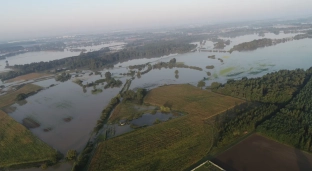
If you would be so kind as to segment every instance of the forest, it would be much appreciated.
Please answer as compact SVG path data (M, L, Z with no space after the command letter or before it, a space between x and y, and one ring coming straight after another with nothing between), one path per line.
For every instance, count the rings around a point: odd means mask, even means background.
M258 131L275 139L279 141L293 146L300 149L307 151L312 152L311 146L312 144L312 80L311 78L302 90L301 90L299 94L294 97L289 104L288 104L283 108L274 116L269 120L265 121L264 123L259 126Z
M229 111L228 111L223 114L216 116L216 126L218 133L216 140L216 145L218 148L223 147L234 140L235 138L239 138L245 135L254 131L258 125L260 123L266 119L275 112L279 108L275 105L271 104L260 104L248 102L244 107L238 106ZM235 117L231 117L232 114Z
M253 78L249 79L245 78L241 80L229 80L226 84L213 83L211 87L212 91L223 94L245 99L252 101L247 103L256 104L247 110L243 110L240 108L236 108L221 115L216 118L217 137L216 142L216 146L217 148L225 146L232 142L237 138L241 137L251 132L256 131L264 135L275 139L278 141L309 152L312 152L312 80L312 67L307 70L298 69L290 71L286 70L283 70L266 75L260 78Z
M109 48L105 48L98 51L90 52L86 53L82 53L78 56L70 57L62 59L46 62L42 62L20 65L9 66L14 70L0 75L0 79L3 81L9 79L22 75L34 72L49 71L55 69L65 68L69 69L73 69L82 68L94 70L100 69L106 67L110 67L114 64L120 62L126 61L132 59L161 56L168 55L174 53L183 53L188 52L196 47L196 45L186 43L182 43L177 41L158 41L156 42L148 43L141 46L128 46L124 49L117 52L111 52Z
M246 42L236 45L232 48L230 49L230 53L232 53L234 51L245 51L256 50L258 48L269 46L273 45L272 44L272 40L270 39L264 38L262 39L254 40L250 42Z
M298 69L294 70L280 70L280 71L267 74L262 77L258 78L253 78L249 79L245 77L240 80L235 81L233 80L229 80L223 85L217 83L213 83L211 88L215 92L236 97L244 99L248 101L256 101L266 103L280 104L288 102L292 97L294 93L300 89L302 85L308 78L309 74L302 69Z

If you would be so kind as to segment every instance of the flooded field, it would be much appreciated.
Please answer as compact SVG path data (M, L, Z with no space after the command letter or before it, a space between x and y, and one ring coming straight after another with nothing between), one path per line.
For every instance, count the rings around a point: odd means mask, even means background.
M124 83L132 77L119 74L130 72L128 66L148 63L155 64L162 62L168 62L174 58L179 62L189 66L194 66L202 68L202 71L186 68L169 68L153 69L149 72L134 79L131 84L130 89L145 88L150 89L167 84L191 84L196 86L199 80L204 80L207 86L216 81L224 83L229 79L240 79L244 77L259 77L265 74L283 69L292 69L301 68L306 69L311 67L312 60L311 56L312 50L309 46L312 42L312 39L302 39L304 40L293 41L247 52L220 53L206 52L192 52L184 54L175 54L158 58L142 59L138 59L116 64L114 69L103 70L102 75L109 70L115 79L119 79ZM41 81L34 83L46 88L35 95L29 97L22 103L17 103L13 105L8 109L9 115L19 122L29 127L32 132L42 140L64 154L70 149L81 150L89 139L92 131L103 110L110 100L118 94L122 87L105 89L100 83L96 88L104 91L92 94L93 86L85 89L73 82L76 78L73 76L71 80L64 82L58 82L52 79ZM133 120L128 124L122 126L118 124L104 126L105 130L111 131L107 138L120 135L130 131L134 130L133 124L137 126L152 125L158 119L164 122L173 116L166 114L156 113L158 114L145 114L140 118ZM90 71L83 71L84 75L80 73L78 78L83 81L84 84L93 82L102 78L98 75L93 75L89 76ZM35 62L42 59L23 54L24 57L10 57L10 65L15 59L17 64L22 64L26 60L30 62ZM50 52L54 55L47 55L46 61L61 58L73 52L62 52L64 56L56 54L59 52ZM256 35L247 37L235 38L230 40L238 39L241 41L249 41L246 39L253 39ZM214 69L205 69L210 65L214 65ZM212 55L215 55L215 59L207 58ZM279 36L292 36L280 34ZM142 71L147 70L146 66ZM43 52L38 52L45 56ZM178 74L174 73L178 69ZM13 83L4 85L12 85Z

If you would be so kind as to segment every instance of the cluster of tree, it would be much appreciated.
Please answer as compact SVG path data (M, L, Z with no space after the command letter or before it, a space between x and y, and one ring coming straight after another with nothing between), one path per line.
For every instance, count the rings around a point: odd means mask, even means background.
M70 161L75 160L77 156L77 154L76 150L68 150L67 154L66 155L66 159Z
M215 59L215 55L210 55L212 56L208 56L208 58L213 59Z
M139 74L143 75L151 71L153 68L151 64L148 64L148 68L144 71Z
M94 92L98 91L102 91L100 90L95 88L95 86L100 84L106 82L106 85L104 87L105 89L109 88L120 87L122 85L122 81L118 80L115 80L115 79L111 77L111 73L110 72L106 72L105 75L106 78L97 80L94 82L88 83L85 85L81 84L84 82L78 79L77 78L74 82L84 88L88 87L92 87L93 85L94 89Z
M222 39L216 39L215 41L216 43L214 45L214 49L225 49L223 48L227 45L230 45L230 40L226 40L226 41Z
M308 38L312 38L312 31L310 31L305 34L299 34L295 36L294 37L295 40L298 40Z
M78 157L76 161L73 166L72 171L80 171L84 169L86 168L84 167L86 167L91 156L91 152L92 152L94 147L94 143L93 143L89 141L83 150Z
M145 68L145 66L148 64L141 64L139 65L133 65L129 66L129 67L130 70L134 69L138 69L140 71Z
M226 84L212 83L211 87L212 91L223 94L245 99L249 101L255 101L267 103L283 103L287 102L292 98L294 93L301 88L304 82L308 77L310 75L301 69L297 69L295 70L280 70L280 71L264 75L263 77L257 78L253 78L249 79L245 77L240 80L235 81L233 80L228 80Z
M310 79L303 89L283 108L274 116L270 119L266 121L258 127L258 131L267 135L281 142L286 143L300 149L312 152L312 147L311 149L312 143L312 79Z
M270 104L264 104L246 103L245 106L237 106L230 110L216 117L216 126L218 133L216 141L216 145L218 148L228 144L234 140L254 131L258 125L258 124L262 122L273 114L278 108L276 105Z
M118 95L119 97L119 93L116 97L112 98L110 102L102 112L102 113L99 120L98 120L96 125L93 131L93 132L97 134L100 129L101 129L107 120L110 114L116 105L119 104L120 101Z
M143 99L147 92L147 90L146 89L139 88L136 92L132 90L128 90L122 93L123 101L127 102L138 103L136 104L141 104L143 103Z
M210 66L206 66L206 69L214 69L214 65L208 65Z
M231 48L229 52L232 53L234 51L246 51L255 50L262 47L271 46L272 44L272 40L270 39L264 38L262 39L254 40L250 42L246 42L236 45L232 48Z
M65 67L70 69L85 68L89 69L94 70L106 67L111 67L115 63L125 61L132 59L151 57L155 57L167 55L174 53L183 53L188 52L196 47L195 45L186 43L182 43L177 41L158 41L134 47L131 46L116 52L110 52L109 48L105 48L100 50L86 53L82 53L78 56L72 57L46 62L40 62L28 64L10 66L10 68L16 70L1 75L0 77L3 81L17 76L26 74L36 72L51 70L56 68Z
M194 66L189 66L182 63L177 63L175 58L172 59L168 62L160 62L158 63L153 65L153 69L169 68L171 69L175 67L176 68L186 68L202 71L202 68Z
M17 95L16 98L17 101L23 100L27 98L28 96L28 95L24 93L21 93Z
M64 73L62 73L58 75L56 75L55 80L57 81L64 82L70 79L71 78L71 74L63 72Z
M198 82L197 87L201 88L206 86L206 83L202 80Z
M107 84L103 87L106 89L109 88L120 87L122 85L122 81L118 80L113 79L115 78L111 78L106 80Z

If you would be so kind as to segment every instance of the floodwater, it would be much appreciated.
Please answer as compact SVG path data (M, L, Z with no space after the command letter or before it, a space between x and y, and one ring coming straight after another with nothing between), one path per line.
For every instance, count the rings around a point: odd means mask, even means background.
M139 127L150 126L156 123L154 122L156 121L163 122L176 117L178 116L173 116L173 114L169 113L162 113L158 112L154 114L151 114L147 113L142 115L142 117L132 120L128 122L124 125L115 124L111 125L104 125L104 131L102 132L103 136L104 134L108 137L106 138L112 138L129 132L135 130L134 126L135 127Z
M53 60L60 59L68 57L76 56L80 54L80 52L71 52L69 47L66 50L62 51L49 51L29 52L10 57L5 58L7 59L0 60L0 72L6 71L10 70L5 68L6 64L6 61L8 61L9 65L14 66L12 65L24 64L28 64L36 62L41 62L41 61L45 62ZM105 47L109 47L113 50L116 50L121 48L125 43L123 42L113 42L111 43L93 46L79 47L75 47L75 49L84 49L88 50L85 52L88 52L98 50Z
M104 108L109 102L122 88L110 88L104 90L103 85L96 86L104 91L98 94L92 94L91 91L93 87L86 88L87 92L83 92L83 88L69 80L69 81L63 83L57 82L53 79L37 82L36 84L46 87L52 84L57 84L57 85L46 89L26 99L27 103L22 105L15 104L11 107L16 107L16 111L8 114L22 124L24 119L29 118L41 125L39 127L30 129L32 132L42 140L61 152L66 153L68 149L73 149L80 151L84 146L88 140L92 131ZM101 76L94 76L93 78L98 77L99 80ZM124 82L126 80L120 79Z
M207 52L192 52L184 54L175 54L159 58L141 59L132 60L116 64L114 69L102 70L103 76L105 72L110 71L113 76L125 83L131 77L125 76L120 76L119 73L128 73L128 65L143 64L149 62L153 64L160 62L167 62L176 57L177 62L183 62L185 65L201 67L203 71L181 68L163 69L154 69L138 78L134 79L131 84L130 89L143 88L151 89L166 84L191 84L196 86L197 82L205 78L206 86L209 86L214 81L224 83L229 79L240 79L243 77L259 77L269 73L283 69L294 69L298 68L307 69L312 66L312 49L310 46L312 43L312 39L305 39L301 40L296 40L246 52L221 53ZM95 125L101 114L101 112L109 102L111 98L117 95L121 88L105 89L100 84L97 88L102 88L104 92L96 94L91 93L93 87L87 88L87 92L84 92L82 87L72 82L75 78L63 83L57 82L53 79L42 81L35 83L44 87L48 87L52 84L56 84L56 86L48 88L26 99L27 103L12 105L17 109L8 114L20 123L25 118L31 118L40 124L40 127L29 129L38 137L45 142L61 152L65 153L70 149L81 150L88 140ZM147 114L135 120L132 120L130 124L122 126L114 125L105 125L106 130L111 128L115 133L110 137L122 135L127 132L132 131L131 124L136 124L137 126L150 125L154 123L156 119L167 120L173 116L162 114L155 115ZM102 78L98 75L89 76L89 71L82 71L86 74L79 74L84 84ZM211 59L207 57L211 55L216 55L216 59ZM205 69L209 65L214 65L214 69ZM175 70L179 71L178 77L175 73ZM207 72L211 72L211 76L207 76ZM218 58L223 59L222 63Z

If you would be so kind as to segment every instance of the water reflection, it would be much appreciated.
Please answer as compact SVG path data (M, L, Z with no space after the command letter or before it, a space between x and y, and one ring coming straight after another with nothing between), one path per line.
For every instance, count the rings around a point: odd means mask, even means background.
M166 121L173 118L177 117L178 116L173 116L173 114L169 113L162 113L158 112L154 114L145 114L143 115L139 118L129 121L122 121L118 124L108 125L104 125L104 130L102 133L106 138L106 139L118 136L134 130L139 128L147 126L151 126L151 125Z

